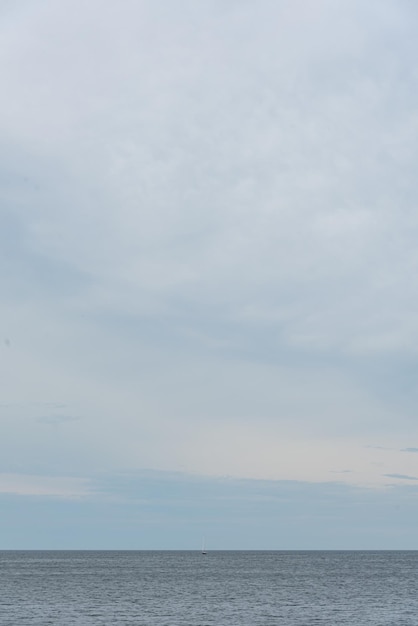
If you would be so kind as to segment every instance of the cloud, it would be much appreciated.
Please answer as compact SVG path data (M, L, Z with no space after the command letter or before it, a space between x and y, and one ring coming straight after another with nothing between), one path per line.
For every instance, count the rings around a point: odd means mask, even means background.
M407 452L416 453L418 452L418 448L410 447L406 448L401 449L402 452Z
M36 549L199 549L204 534L209 549L415 549L417 545L414 521L417 510L416 487L398 485L384 489L365 489L337 483L316 484L294 481L239 480L231 478L212 478L184 473L141 471L142 472L97 473L82 482L67 478L19 477L20 491L16 487L17 477L2 477L15 491L1 492L0 499L3 513L0 519L1 549L13 549L24 546Z
M0 106L0 263L2 334L11 344L3 347L2 466L27 472L111 470L151 468L238 476L323 481L340 467L351 467L344 479L363 484L380 484L393 466L409 476L405 443L418 433L410 418L416 407L415 363L418 344L416 267L417 123L416 115L414 7L388 0L377 3L319 1L312 10L306 3L220 3L193 5L183 0L168 8L152 2L47 2L8 9L0 27L3 51L0 63L4 93ZM65 442L60 429L39 427L39 422L67 422ZM66 415L87 416L71 423L58 413L64 403ZM365 448L369 440L382 445Z
M22 496L34 496L39 497L50 496L62 498L76 498L86 496L89 492L89 480L78 478L59 476L47 476L27 474L4 473L0 473L0 494L12 494Z
M414 481L418 480L418 477L401 474L394 473L392 474L385 474L384 476L391 478L406 480L410 480Z

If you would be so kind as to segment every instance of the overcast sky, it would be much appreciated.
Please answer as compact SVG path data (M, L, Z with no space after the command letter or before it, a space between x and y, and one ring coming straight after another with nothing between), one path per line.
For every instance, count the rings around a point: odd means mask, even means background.
M199 548L202 533L215 548L418 547L412 524L418 513L417 357L418 353L418 76L417 5L409 0L205 0L60 0L0 0L0 501L3 511L0 548L61 547ZM112 519L97 533L97 522ZM66 520L73 520L70 539Z

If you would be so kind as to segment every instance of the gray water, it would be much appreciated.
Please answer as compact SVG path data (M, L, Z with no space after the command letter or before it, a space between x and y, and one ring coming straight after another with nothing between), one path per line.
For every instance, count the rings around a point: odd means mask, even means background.
M14 626L35 625L118 625L127 624L169 626L248 626L267 625L304 626L317 625L384 626L418 626L418 552L209 552L205 557L197 552L170 552L0 551L0 624Z

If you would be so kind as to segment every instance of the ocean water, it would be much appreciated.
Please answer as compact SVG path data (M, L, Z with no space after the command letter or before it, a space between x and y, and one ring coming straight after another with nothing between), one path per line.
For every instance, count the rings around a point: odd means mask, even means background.
M2 551L0 555L0 626L51 625L88 625L232 626L282 625L287 626L341 625L358 626L418 626L418 552L209 552L205 557L198 552L133 551L129 552L105 551Z

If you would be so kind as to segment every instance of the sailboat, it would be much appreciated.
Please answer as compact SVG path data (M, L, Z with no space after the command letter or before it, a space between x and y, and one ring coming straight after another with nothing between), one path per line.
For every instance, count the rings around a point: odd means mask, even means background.
M202 555L206 555L207 553L207 551L205 547L205 538L203 538L202 545L202 549L201 551Z

